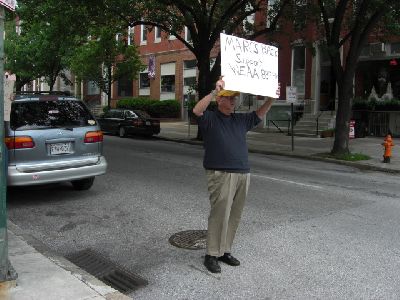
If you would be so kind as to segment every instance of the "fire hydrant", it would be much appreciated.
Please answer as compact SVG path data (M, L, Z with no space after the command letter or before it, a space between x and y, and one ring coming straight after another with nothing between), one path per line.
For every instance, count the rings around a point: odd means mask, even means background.
M384 148L384 152L383 159L384 157L383 163L390 163L390 159L392 154L392 148L394 145L393 141L392 140L391 134L387 134L385 138L383 143L382 144Z

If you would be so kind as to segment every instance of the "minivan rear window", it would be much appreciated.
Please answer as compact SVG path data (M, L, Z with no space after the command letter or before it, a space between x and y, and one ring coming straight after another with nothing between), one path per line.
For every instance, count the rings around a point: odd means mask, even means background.
M56 101L45 101L13 102L10 117L10 125L13 130L25 130L51 128L62 128L67 127L69 128L95 125L96 121L90 112L82 102L71 100L60 100Z

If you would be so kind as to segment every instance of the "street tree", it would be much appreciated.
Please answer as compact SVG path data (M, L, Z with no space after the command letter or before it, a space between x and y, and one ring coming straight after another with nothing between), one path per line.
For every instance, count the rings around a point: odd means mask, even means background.
M16 90L20 91L23 86L28 83L41 76L34 67L34 58L36 51L36 40L26 34L20 35L16 32L16 25L14 20L6 23L6 37L4 42L5 60L5 70L10 71L14 74L16 74Z
M332 150L332 154L343 154L349 152L349 125L351 114L353 95L353 80L361 52L371 35L375 35L375 38L384 38L393 34L398 36L400 33L400 0L395 0L318 0L310 11L315 12L317 28L322 28L322 32L324 39L321 40L325 45L330 58L338 89L338 106L336 116L336 124L334 144Z
M108 102L108 108L110 108L111 102L111 87L114 82L123 79L133 80L137 78L137 74L144 68L139 58L136 46L127 44L123 39L116 39L117 31L111 26L97 28L93 30L90 38L82 45L76 49L75 54L71 57L69 65L74 74L81 80L89 81L95 83L107 96Z
M52 91L55 82L58 76L62 77L67 83L71 83L67 77L65 71L67 69L68 58L87 36L88 21L87 14L84 7L77 7L73 6L67 2L47 0L38 2L27 0L19 0L16 12L19 22L19 27L20 31L17 33L11 31L10 38L6 41L5 50L7 67L17 75L17 85L19 89L26 83L35 78L43 78Z
M197 61L198 77L196 86L199 100L211 91L220 73L220 53L218 48L220 33L239 35L243 37L256 37L257 24L247 22L251 16L257 12L267 13L265 2L257 0L212 0L208 1L202 0L144 0L140 1L128 0L106 0L98 1L82 1L82 5L88 5L93 10L96 6L98 11L105 11L112 15L125 21L127 26L144 25L150 30L157 27L169 35L173 35L185 45L194 55ZM271 26L266 30L264 25L260 34L266 34L275 30L277 21L282 15L283 8L292 0L282 0L276 5L274 14L269 15L274 18L270 21ZM185 28L189 31L190 40L186 40L183 34ZM201 137L198 131L198 139Z
M125 21L127 25L132 26L140 24L145 25L151 30L156 27L177 38L193 53L197 61L198 75L197 88L200 99L211 91L220 73L220 56L218 52L219 38L221 32L249 37L255 37L254 24L247 21L254 13L262 11L265 13L266 7L264 1L252 0L214 0L210 1L186 0L151 0L141 1L119 0L109 0L95 1L81 1L92 8L96 6L99 11L105 11ZM274 30L277 21L273 20L268 30L263 29L263 33ZM183 33L186 27L192 39L186 40ZM274 16L277 20L281 15L281 10L278 6ZM279 5L287 4L291 0L282 0ZM217 57L213 65L211 57Z

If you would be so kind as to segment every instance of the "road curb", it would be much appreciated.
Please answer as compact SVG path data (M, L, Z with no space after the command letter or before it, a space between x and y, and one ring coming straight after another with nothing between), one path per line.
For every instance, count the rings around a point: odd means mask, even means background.
M356 162L339 160L328 158L321 157L314 155L306 155L275 151L267 150L263 150L255 149L249 146L249 152L254 153L268 155L276 155L296 158L310 160L315 161L319 161L342 165L353 167L365 171L374 171L386 173L396 174L400 174L400 170L387 168L365 164L361 164ZM157 136L154 137L161 140L176 142L193 145L203 145L202 141L182 139L178 138L172 138Z
M63 269L82 282L101 296L108 300L127 300L132 299L104 283L92 275L88 273L71 262L64 257L57 254L51 249L40 241L31 235L25 232L18 226L8 219L7 224L7 229L11 232L17 237L21 239L34 249L53 263ZM40 277L40 274L37 275Z

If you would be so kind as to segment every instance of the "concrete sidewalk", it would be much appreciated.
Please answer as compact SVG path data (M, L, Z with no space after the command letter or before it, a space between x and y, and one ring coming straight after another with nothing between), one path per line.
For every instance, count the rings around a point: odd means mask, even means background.
M391 164L382 163L383 148L381 144L383 141L383 137L370 137L350 139L349 148L352 153L360 153L370 156L371 160L352 162L326 158L317 155L323 153L330 153L335 138L303 137L294 136L293 141L293 151L292 148L292 137L287 134L264 128L256 128L248 133L248 144L249 152L265 154L280 155L316 160L324 161L352 166L362 169L395 173L400 173L400 145L396 138L393 140L395 145L392 150ZM201 145L203 142L195 140L197 133L197 125L190 125L186 122L161 122L161 131L157 138L174 141Z
M0 300L52 300L56 299L65 300L99 300L103 299L112 300L126 300L131 298L126 296L105 284L86 272L76 266L64 258L56 255L41 243L30 236L25 235L23 231L9 220L8 225L8 243L9 259L18 276L15 281L5 282L0 285Z

